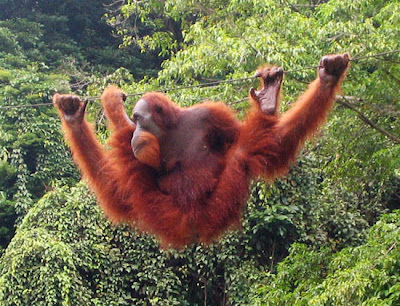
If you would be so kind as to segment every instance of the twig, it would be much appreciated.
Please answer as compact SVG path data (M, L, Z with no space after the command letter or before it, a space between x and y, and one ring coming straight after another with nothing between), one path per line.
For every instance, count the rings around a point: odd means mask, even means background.
M248 99L248 97L241 99L236 101L227 103L228 107L229 106L243 102L247 101Z
M357 56L351 59L351 61L353 61L358 62L358 61L374 57L382 56L390 54L399 53L400 53L400 50L391 50L393 51L389 51L376 54L365 56L361 56L359 57Z
M400 138L397 137L388 132L380 127L374 123L369 119L355 107L343 96L341 96L339 100L337 100L338 103L350 109L356 113L359 118L360 119L371 127L376 130L390 139L394 142L400 144Z
M399 85L400 85L400 80L395 76L387 69L383 69L383 71L387 73L391 78L393 80Z
M54 104L50 103L36 103L38 104L34 104L18 105L10 105L0 106L0 109L5 109L22 108L34 107L43 106L50 106Z
M385 253L382 257L386 256L397 246L397 242L394 242L390 247ZM375 268L377 266L378 262L377 259L376 261L372 267L371 266L371 270Z

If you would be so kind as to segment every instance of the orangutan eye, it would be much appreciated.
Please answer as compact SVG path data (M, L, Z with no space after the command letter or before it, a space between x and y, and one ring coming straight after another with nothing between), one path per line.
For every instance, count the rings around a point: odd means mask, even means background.
M133 118L132 119L135 124L139 121L141 117L138 113L134 113L133 116Z

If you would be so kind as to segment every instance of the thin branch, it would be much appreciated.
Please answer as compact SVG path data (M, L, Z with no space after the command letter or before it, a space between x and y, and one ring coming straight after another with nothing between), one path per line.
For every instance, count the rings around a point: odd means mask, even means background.
M383 69L384 72L388 74L391 78L392 79L399 85L400 85L400 80L395 76L387 69Z
M243 102L248 101L248 97L244 98L233 102L225 103L229 106Z
M375 58L379 56L384 56L390 54L400 53L400 50L391 50L393 51L389 51L376 54L365 56L357 56L351 59L351 61L358 62L358 61L370 58Z
M120 10L122 6L126 4L126 1L124 0L117 0L112 3L108 4L104 3L103 6L106 8L112 8L112 10L115 11ZM117 6L116 10L115 8L114 10L113 7L114 7Z
M300 13L299 9L297 9L295 5L292 4L287 1L283 1L287 4L286 5L290 6L290 8L294 11L298 13Z
M380 127L374 123L369 119L355 107L343 96L341 96L339 100L337 100L338 103L345 107L350 109L356 113L359 118L360 119L365 123L371 127L387 137L394 142L398 144L400 144L400 138L397 137L388 132Z
M300 8L315 8L319 5L309 4L293 4L292 6Z
M53 104L52 102L48 102L46 103L38 103L34 104L18 105L10 105L0 106L0 110L23 108L35 107L44 106L52 106Z
M252 45L246 38L246 37L243 36L241 37L250 48L259 56L263 58L265 57L263 53Z
M395 241L386 252L381 256L384 257L388 255L388 254L396 248L397 244ZM371 270L375 268L378 264L379 261L377 259L376 262L374 264L371 268Z
M396 118L400 116L400 110L396 109L394 105L385 105L373 103L364 99L358 97L352 96L344 96L348 101L349 102L353 102L353 101L373 109L373 111L377 112L386 116L390 116Z

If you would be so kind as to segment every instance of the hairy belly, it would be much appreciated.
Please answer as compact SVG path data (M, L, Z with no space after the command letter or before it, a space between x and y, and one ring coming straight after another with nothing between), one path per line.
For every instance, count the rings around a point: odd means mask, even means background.
M190 169L181 167L178 167L169 173L161 174L158 179L158 186L163 193L171 195L175 204L185 210L190 210L202 204L206 203L207 199L211 196L217 185L219 180L218 178L221 171L220 167L211 167L205 164L203 165L191 166Z

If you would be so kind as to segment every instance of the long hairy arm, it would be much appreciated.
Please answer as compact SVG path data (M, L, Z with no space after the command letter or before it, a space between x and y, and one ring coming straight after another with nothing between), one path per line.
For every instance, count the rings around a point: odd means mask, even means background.
M62 123L65 138L71 150L74 160L81 172L83 178L87 180L91 188L95 193L101 206L113 221L122 221L124 216L126 216L129 210L129 206L118 196L115 183L114 170L107 153L97 139L94 131L90 123L84 118L87 102L81 102L79 97L71 95L62 95L56 94L53 98L53 102L59 112Z
M323 57L320 63L317 79L310 84L307 90L298 100L292 108L279 117L275 112L278 105L281 77L277 69L273 70L265 69L258 73L262 78L263 87L260 91L250 90L250 98L255 106L243 125L239 141L240 148L246 152L249 169L252 177L261 176L270 180L278 176L284 175L288 171L290 162L294 160L300 147L304 144L305 140L314 134L320 126L324 123L329 112L332 108L336 93L340 90L340 86L343 80L350 60L347 54L341 55L330 55Z
M279 145L279 159L274 170L275 174L280 175L284 174L287 170L290 162L294 161L299 149L304 143L306 139L311 137L326 120L327 116L333 105L336 95L340 90L341 84L345 76L349 61L349 57L346 53L342 55L331 55L323 57L320 63L318 74L318 78L311 83L306 91L298 100L293 107L283 114L273 129L273 133L274 141Z

